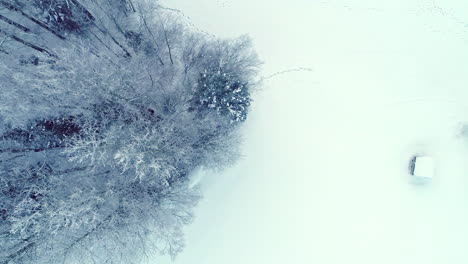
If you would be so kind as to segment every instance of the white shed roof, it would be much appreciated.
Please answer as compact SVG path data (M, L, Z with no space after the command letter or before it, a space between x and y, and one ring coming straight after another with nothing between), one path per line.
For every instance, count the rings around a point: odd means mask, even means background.
M432 157L424 156L422 157L417 157L415 158L414 169L413 175L416 177L431 178L434 176L434 162Z

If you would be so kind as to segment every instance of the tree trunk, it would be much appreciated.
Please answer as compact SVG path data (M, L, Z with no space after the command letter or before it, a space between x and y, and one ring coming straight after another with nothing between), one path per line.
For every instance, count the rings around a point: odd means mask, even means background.
M23 16L27 18L36 24L40 26L53 34L59 38L63 40L67 39L66 38L56 31L51 28L46 24L25 13L24 12L13 5L5 1L0 1L0 5L3 6L8 9L19 13Z
M18 28L25 32L30 32L30 29L24 26L9 19L5 17L0 14L0 20L2 20L9 24Z
M58 56L53 53L52 52L45 49L22 39L16 36L3 31L0 28L0 33L4 33L5 35L18 42L35 50L48 55L49 56L54 58L58 58Z

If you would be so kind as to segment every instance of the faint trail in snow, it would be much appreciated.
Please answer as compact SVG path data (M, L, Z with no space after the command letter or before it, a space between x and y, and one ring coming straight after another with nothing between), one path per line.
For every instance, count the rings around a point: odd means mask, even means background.
M190 16L189 16L184 12L178 9L165 7L166 6L159 5L159 8L170 11L176 13L182 17L186 20L187 24L195 30L210 37L214 38L218 38L217 36L213 34L201 29L194 24Z
M259 82L266 81L278 76L294 72L305 72L303 71L309 72L313 72L314 70L315 69L304 67L298 67L300 68L295 68L281 71L262 77L261 77Z
M445 8L438 4L434 1L431 1L426 4L418 6L414 13L420 16L428 16L424 18L420 18L426 22L426 26L431 30L436 33L446 35L444 36L456 37L465 41L467 40L468 26L468 20L464 19L459 15L455 15L455 9ZM448 31L447 27L443 28L438 24L431 23L434 17L439 17L445 19L447 23L452 24L450 29Z
M350 4L346 1L338 0L340 1L332 0L327 1L322 1L317 3L325 8L334 9L341 9L350 12L363 12L380 13L395 14L395 16L401 15L403 14L416 17L422 22L431 30L437 33L442 33L447 35L447 32L440 28L439 25L435 25L431 23L433 18L426 16L440 16L445 18L448 22L453 23L456 27L450 30L451 34L456 32L457 36L463 39L466 39L466 32L468 32L468 20L464 19L461 15L456 15L454 10L443 8L436 0L428 1L420 1L413 7L402 8L397 5L384 7L381 3L377 2L373 5L366 5L362 4L358 5L355 3Z
M427 8L427 11L429 11L440 14L440 15L445 17L449 19L455 23L458 24L463 27L468 28L468 22L465 20L461 19L457 16L445 9L436 4L436 2L434 1L432 1L432 5Z
M422 103L446 103L453 104L464 105L468 107L468 102L459 101L451 99L437 99L439 98L433 99L424 99L420 98L422 99L417 99L405 100L394 102L388 104L385 106L391 107L405 104Z
M222 7L225 7L228 3L229 5L229 1L225 0L217 0L218 3L221 4Z

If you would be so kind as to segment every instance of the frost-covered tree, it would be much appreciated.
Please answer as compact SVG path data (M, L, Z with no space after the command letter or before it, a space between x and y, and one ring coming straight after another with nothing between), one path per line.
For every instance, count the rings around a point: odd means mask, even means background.
M200 166L221 168L234 162L238 156L239 139L238 127L246 118L258 62L247 37L231 40L219 40L191 31L189 27L177 22L177 17L154 1L138 0L103 1L97 0L63 0L56 1L28 0L0 1L0 160L0 263L140 263L155 253L175 255L184 248L182 227L193 219L192 209L201 195L196 187L190 187L190 173Z
M198 85L195 89L194 104L198 111L202 112L214 110L220 114L231 117L232 122L244 121L247 117L247 113L251 100L247 84L243 83L235 76L225 73L222 68L207 70L200 74Z

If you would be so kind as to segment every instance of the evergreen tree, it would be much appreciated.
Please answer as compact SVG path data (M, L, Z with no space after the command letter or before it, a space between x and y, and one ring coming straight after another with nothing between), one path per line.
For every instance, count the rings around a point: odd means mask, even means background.
M215 69L208 71L204 71L200 76L195 92L194 104L195 104L199 111L215 111L222 115L227 116L233 122L245 121L251 101L250 94L247 83L242 82L233 74L224 72L223 69Z

